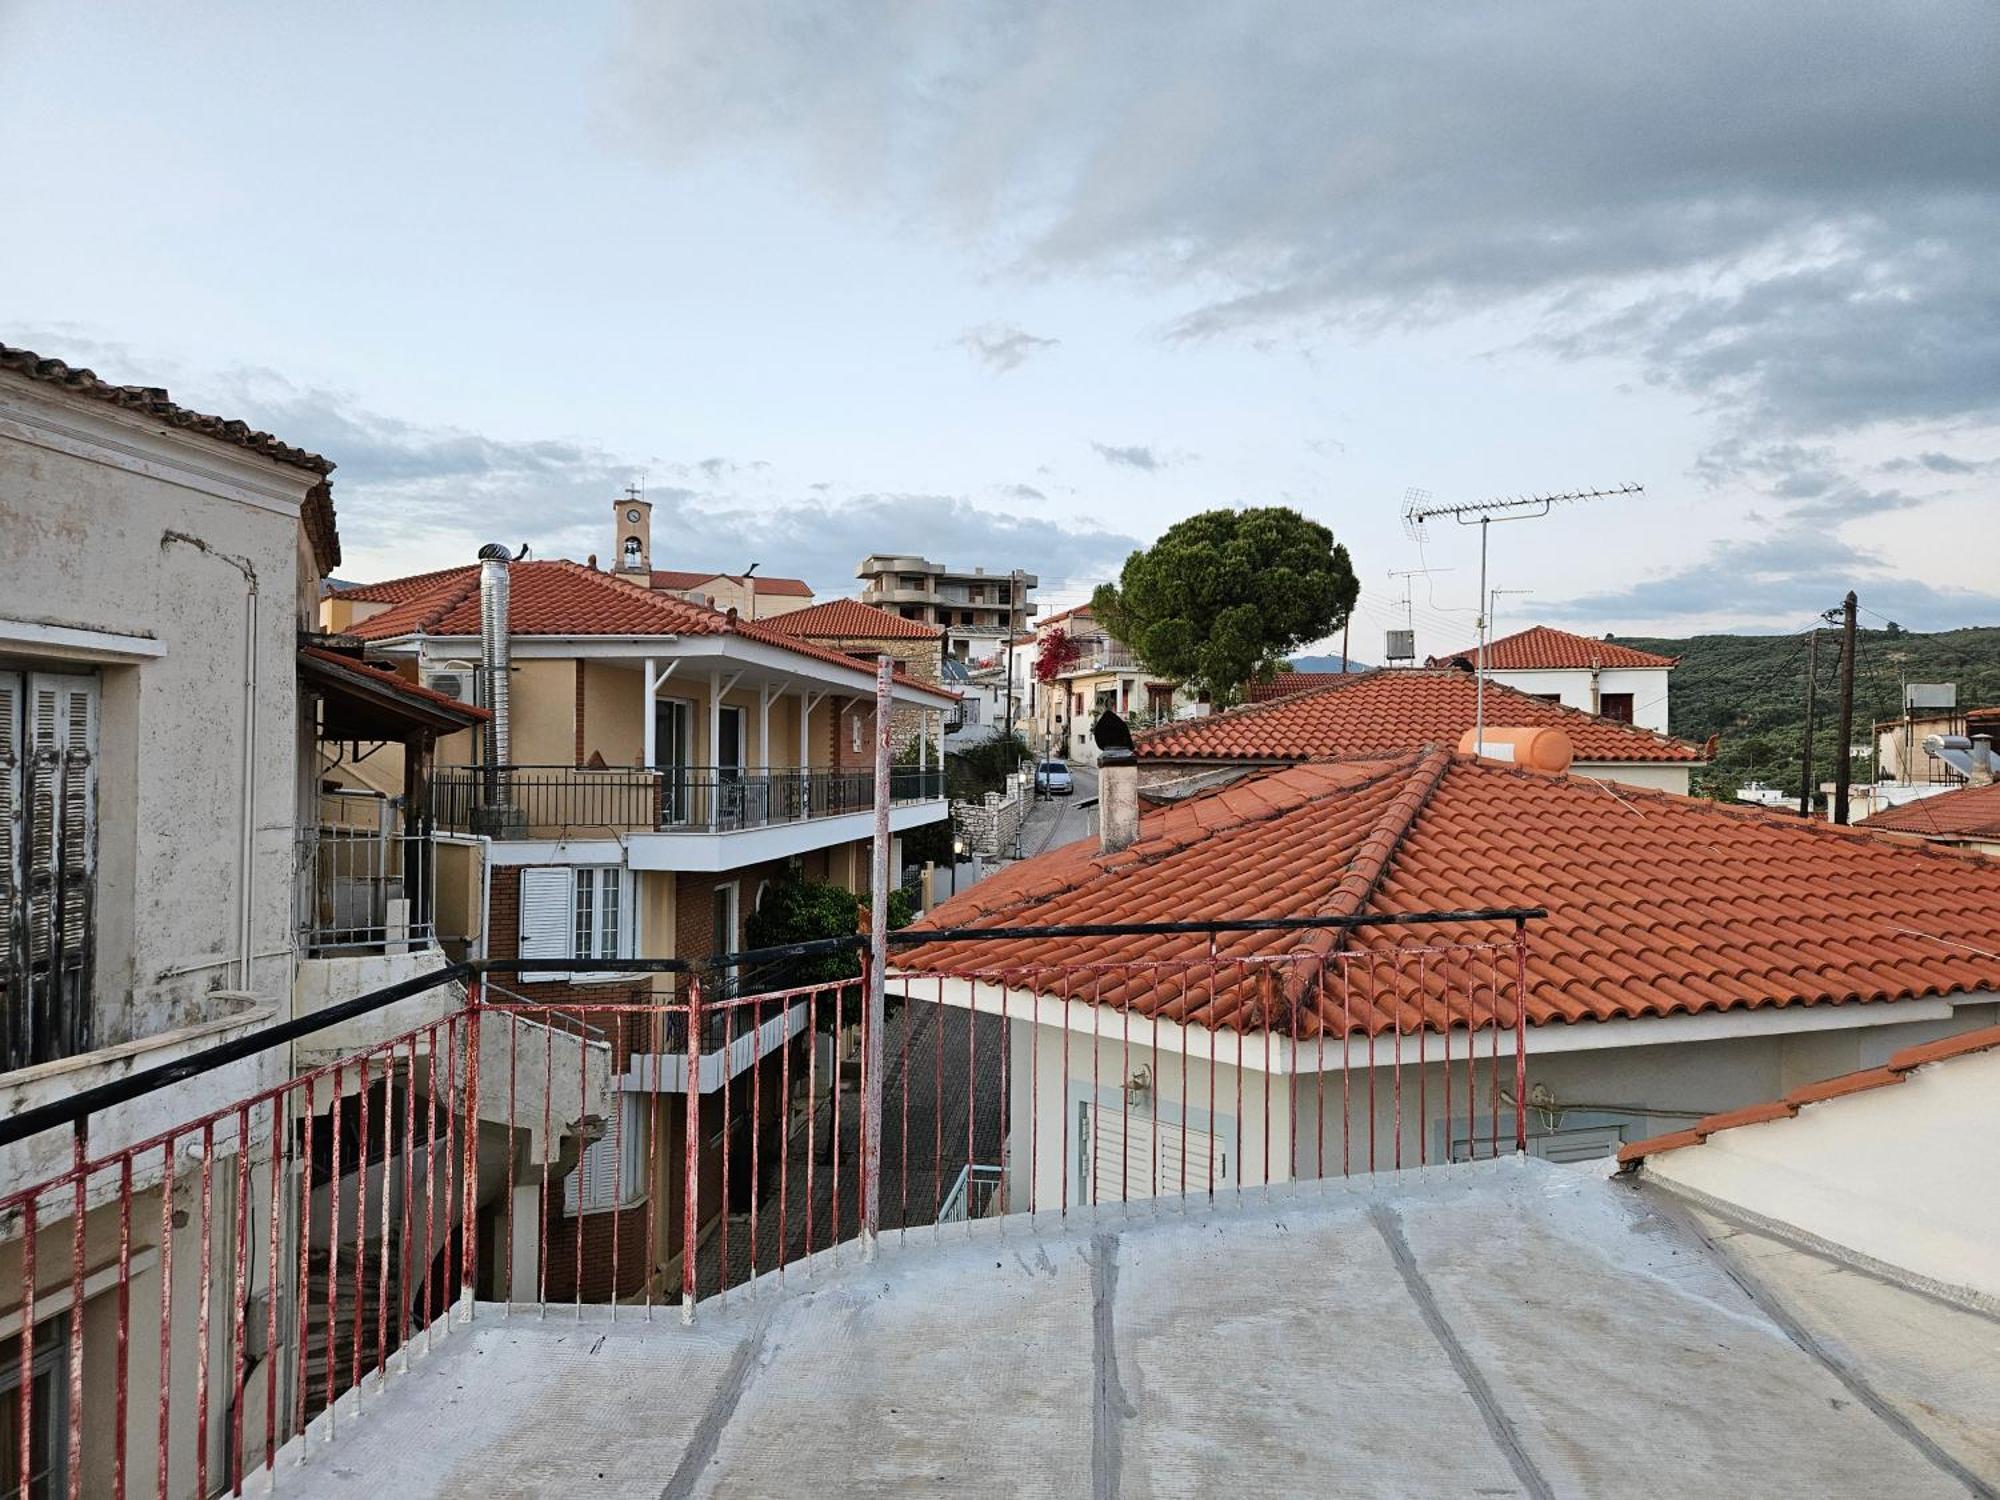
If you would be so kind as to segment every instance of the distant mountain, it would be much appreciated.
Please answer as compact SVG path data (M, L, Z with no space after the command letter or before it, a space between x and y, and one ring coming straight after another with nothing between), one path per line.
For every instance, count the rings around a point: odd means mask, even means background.
M1674 734L1697 742L1719 734L1718 762L1702 779L1727 791L1755 776L1798 795L1803 731L1807 636L1707 635L1688 638L1608 637L1622 644L1681 658L1671 678L1670 727ZM1855 744L1869 744L1871 723L1900 717L1902 682L1956 683L1960 708L2000 703L2000 627L1974 627L1930 634L1876 629L1857 631L1855 683ZM1820 631L1817 651L1816 780L1831 780L1838 730L1840 631L1831 627ZM1856 778L1872 775L1872 759L1855 762Z
M1305 673L1337 673L1343 670L1341 656L1336 655L1290 657L1290 670ZM1349 659L1344 670L1355 672L1369 670L1366 663Z

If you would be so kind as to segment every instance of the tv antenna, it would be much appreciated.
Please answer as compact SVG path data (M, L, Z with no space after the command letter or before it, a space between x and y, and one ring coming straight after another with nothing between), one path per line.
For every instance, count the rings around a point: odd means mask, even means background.
M1475 721L1474 754L1484 754L1483 695L1485 652L1491 602L1487 582L1488 534L1492 522L1545 517L1556 505L1644 493L1644 486L1634 482L1615 487L1511 496L1454 505L1437 504L1428 490L1406 489L1403 519L1406 533L1420 544L1425 538L1428 522L1447 517L1462 525L1477 525L1480 529L1479 633L1475 667Z
M1405 614L1404 634L1410 643L1410 659L1414 661L1413 584L1409 581L1418 576L1430 577L1435 574L1454 571L1448 568L1440 569L1422 567L1414 569L1390 570L1388 576L1393 580L1401 580L1404 586L1402 599L1391 602L1391 608L1400 606Z
M1488 591L1488 619L1490 628L1497 620L1497 602L1499 598L1513 596L1517 597L1530 595L1535 591L1531 589L1508 589L1496 587Z

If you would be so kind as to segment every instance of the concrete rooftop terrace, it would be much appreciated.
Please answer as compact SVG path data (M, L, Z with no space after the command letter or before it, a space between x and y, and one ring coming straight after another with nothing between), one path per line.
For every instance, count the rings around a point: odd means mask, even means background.
M279 1458L280 1493L323 1497L762 1496L813 1494L1092 1496L1936 1496L1991 1495L2000 1476L2000 1317L1933 1297L1804 1246L1703 1213L1662 1192L1533 1161L1506 1160L1351 1188L1312 1186L1209 1209L1145 1203L1064 1224L1013 1219L914 1232L864 1265L857 1249L704 1309L692 1329L670 1308L642 1315L488 1308L374 1396L300 1467L293 1449Z

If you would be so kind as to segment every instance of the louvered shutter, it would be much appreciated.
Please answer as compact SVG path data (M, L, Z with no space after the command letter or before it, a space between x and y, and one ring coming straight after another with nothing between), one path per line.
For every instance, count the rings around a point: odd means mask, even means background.
M575 922L575 871L567 867L526 867L521 870L518 955L523 960L542 958L566 959L574 956ZM528 981L567 980L573 976L564 973L523 971L522 978Z
M27 679L26 825L23 832L30 1013L38 1061L88 1050L95 855L95 764L98 710L97 681L92 677L31 673Z
M581 1190L581 1211L607 1210L624 1201L638 1176L638 1112L631 1097L619 1096L617 1103L621 1119L606 1121L602 1138L586 1147L578 1166L565 1183L565 1211L573 1215L579 1212L579 1194Z
M1227 1150L1214 1135L1119 1107L1091 1105L1088 1112L1089 1178L1082 1190L1099 1204L1182 1194L1207 1194L1212 1183L1218 1192L1229 1183Z
M20 673L0 672L0 1025L6 1028L0 1038L0 1060L8 1070L26 1063L29 1057L27 1030L27 983L25 969L25 912L22 874L25 772L22 727L24 679Z

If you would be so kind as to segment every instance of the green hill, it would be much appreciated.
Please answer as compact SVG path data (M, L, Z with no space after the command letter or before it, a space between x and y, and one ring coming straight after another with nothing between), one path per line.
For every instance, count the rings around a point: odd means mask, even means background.
M1697 741L1720 735L1717 764L1701 779L1723 794L1753 777L1798 794L1808 639L1802 635L1707 635L1678 639L1618 636L1619 643L1682 658L1671 682L1670 723L1673 734ZM1855 744L1869 744L1868 724L1899 716L1903 681L1957 683L1959 707L2000 703L2000 627L1975 627L1931 634L1881 629L1858 631L1855 680ZM1819 632L1815 764L1817 780L1830 780L1837 743L1840 631L1830 627ZM1872 759L1856 761L1857 780L1872 775Z

